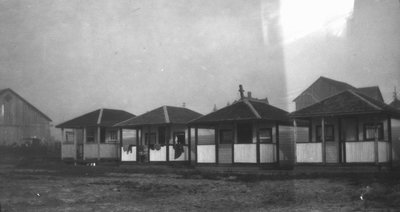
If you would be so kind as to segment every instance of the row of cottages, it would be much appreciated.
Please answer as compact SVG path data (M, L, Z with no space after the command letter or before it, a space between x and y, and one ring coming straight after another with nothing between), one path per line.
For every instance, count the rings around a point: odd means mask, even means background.
M67 121L56 126L56 127L61 129L62 140L61 151L61 159L64 160L85 161L104 160L119 160L121 154L120 151L119 144L121 136L120 131L114 125L122 121L123 121L136 116L128 112L120 110L108 109L99 109L80 116L71 120Z
M147 163L171 163L182 162L200 165L250 165L264 167L292 167L296 164L386 164L400 160L400 110L384 103L379 87L356 88L346 83L321 77L295 99L296 111L290 114L269 104L267 100L262 100L243 95L243 88L239 89L241 98L232 104L204 116L186 108L167 106L160 107L136 117L123 111L101 109L56 126L62 129L64 137L62 159L89 160L112 159L124 162Z
M50 124L52 120L45 114L22 97L12 89L8 88L0 90L0 145L4 146L13 145L20 145L28 142L43 141L48 141L51 139L50 132Z
M400 110L384 103L381 93L378 87L356 88L346 83L322 77L321 77L293 101L295 101L297 110L290 114L295 127L294 136L296 144L295 149L296 162L299 164L348 164L355 163L380 164L391 163L400 159Z

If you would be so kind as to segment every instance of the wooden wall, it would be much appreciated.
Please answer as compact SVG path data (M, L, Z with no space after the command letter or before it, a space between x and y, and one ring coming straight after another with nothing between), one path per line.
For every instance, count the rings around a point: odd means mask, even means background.
M15 143L20 144L24 142L23 139L35 137L42 140L46 141L50 141L50 122L40 113L31 106L21 99L11 91L6 91L0 95L0 111L3 106L4 108L4 113L0 112L0 145L9 145Z

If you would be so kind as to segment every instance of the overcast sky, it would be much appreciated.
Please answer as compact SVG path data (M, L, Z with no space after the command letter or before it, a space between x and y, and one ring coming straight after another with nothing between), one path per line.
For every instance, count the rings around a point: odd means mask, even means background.
M350 0L288 0L276 1L218 0L156 0L112 0L46 0L37 1L0 0L0 88L10 87L52 118L54 125L79 115L100 108L124 109L137 115L163 105L181 106L184 101L187 107L205 114L211 111L215 103L219 109L238 98L238 85L243 84L245 91L252 91L253 96L260 98L268 97L271 104L290 111L294 108L291 101L321 75L346 82L357 87L379 85L386 102L391 102L394 85L400 90L400 4L398 0L363 0L354 2Z

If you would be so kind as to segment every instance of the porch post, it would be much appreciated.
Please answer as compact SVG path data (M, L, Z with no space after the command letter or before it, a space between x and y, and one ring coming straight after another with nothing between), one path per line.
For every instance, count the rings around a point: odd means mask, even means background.
M150 160L150 138L151 130L151 126L149 125L147 129L148 130L147 133L148 137L146 138L148 138L147 143L147 148L148 158L148 162L152 162ZM145 142L146 144L146 139Z
M256 122L254 122L255 127L252 128L255 130L256 130L256 152L257 150L256 155L256 161L259 166L260 164L260 141L259 136L258 123Z
M374 154L375 164L378 165L379 165L379 158L378 143L378 135L377 122L375 119L374 135L375 139L374 137Z
M294 128L293 133L294 131L294 146L293 144L294 148L294 162L296 165L297 161L297 123L296 119L293 119L293 124Z
M140 159L139 152L140 141L139 138L139 129L137 128L135 128L136 134L136 161L138 164Z
M165 132L165 139L167 143L166 150L166 155L167 159L166 157L167 160L165 161L169 162L170 160L170 154L169 156L170 150L169 152L170 144L170 140L171 138L173 142L174 137L173 136L173 132L170 126L166 127L165 126L165 131L169 130L168 131L168 132ZM169 136L168 134L169 133Z
M233 135L232 150L232 164L234 164L234 146L236 142L237 144L237 122L234 122L233 125Z
M197 149L198 143L198 126L195 126L195 149L194 147L195 151L195 164L197 164L198 158L198 153Z
M392 165L392 160L393 162L392 157L392 139L391 118L392 117L388 116L388 120L386 121L388 121L387 125L388 129L388 135L389 151L389 160L391 167Z
M191 130L190 126L187 127L188 133L187 132L188 138L188 151L189 165L191 165L191 147L192 149L191 140Z
M77 160L77 148L78 144L77 146L77 140L76 136L77 132L76 134L76 129L73 129L74 135L74 151L75 149L74 159Z
M277 163L279 166L280 162L280 152L279 137L279 122L276 122L276 134L275 132L276 136L275 134L276 140L276 157Z
M215 157L216 155L216 164L219 164L219 156L218 152L219 154L218 148L219 150L219 127L217 126L215 126L215 145L216 149L215 147L216 152Z
M322 117L321 130L322 146L321 144L322 148L322 159L324 166L326 163L326 152L325 137L325 121L324 117Z
M83 129L83 148L82 152L83 156L83 160L86 160L85 153L85 148L87 141L87 130L85 126Z
M65 141L64 138L65 140L64 135L64 128L61 128L61 159L63 159L63 155L62 150L63 148L62 147Z
M342 134L341 130L342 132L341 125L341 119L342 118L338 117L338 132L339 146L338 151L339 163L343 163L342 156L342 148L343 150L342 145L343 147L342 142Z
M122 162L122 155L123 139L123 131L122 133L123 129L121 128L119 128L119 135L120 141L119 152L118 150L119 154L119 162Z
M97 155L97 159L99 162L100 158L100 147L101 133L101 128L100 125L97 129L97 144L98 148Z

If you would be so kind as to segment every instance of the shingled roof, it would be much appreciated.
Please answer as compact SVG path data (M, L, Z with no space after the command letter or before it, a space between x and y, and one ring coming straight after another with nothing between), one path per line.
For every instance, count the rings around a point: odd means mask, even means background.
M378 100L382 102L384 102L381 92L378 86L370 86L372 87L367 87L357 88L357 90L361 93L374 99Z
M130 118L134 117L136 116L128 112L122 110L108 109L99 109L85 114L78 117L62 123L56 126L58 128L79 128L84 127L95 126L110 127L117 123Z
M266 120L287 122L289 120L288 116L288 112L270 105L264 102L247 99L243 99L221 109L201 117L190 122L190 124L203 124L220 122L227 121L255 120Z
M46 119L51 122L52 120L45 114L29 102L17 93L11 89L9 88L5 88L7 89L0 89L0 95L1 95L6 92L8 91L12 93L19 98L28 105L35 110L40 114Z
M115 124L115 126L120 127L131 127L149 125L172 124L185 124L190 121L201 116L201 114L189 109L181 107L167 106L163 106L150 111L136 117L123 121L119 123Z
M400 117L400 111L380 101L365 95L360 92L355 91L351 90L346 90L333 96L327 98L319 102L297 111L291 113L290 116L293 117L307 117L320 116L339 115L362 114L371 114L382 113L395 115L396 117Z

